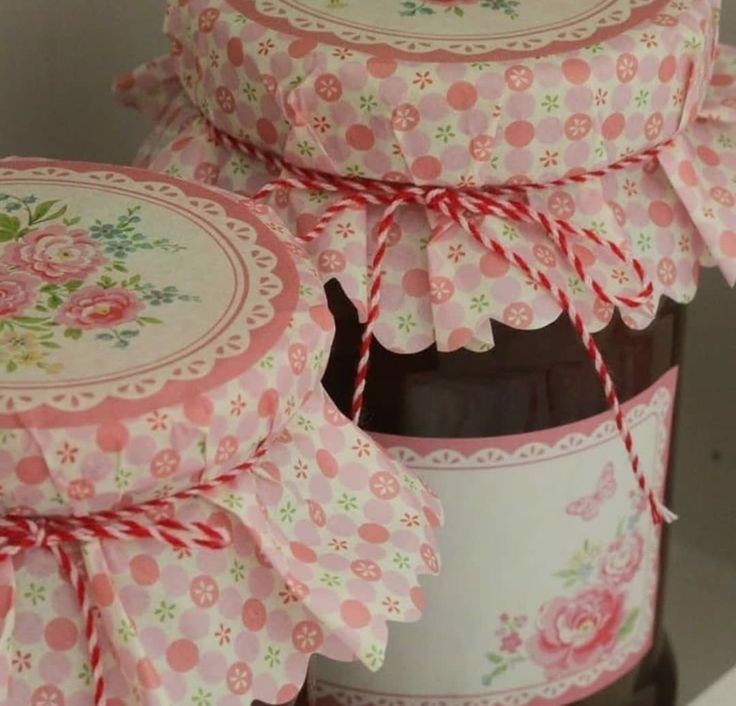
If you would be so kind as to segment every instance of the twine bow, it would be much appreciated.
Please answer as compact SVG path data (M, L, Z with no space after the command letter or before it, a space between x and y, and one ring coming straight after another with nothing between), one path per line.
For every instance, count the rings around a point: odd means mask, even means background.
M334 175L293 165L280 156L233 137L208 122L207 127L209 139L264 163L270 168L290 175L270 181L252 197L256 200L264 199L279 189L337 193L341 198L326 209L313 229L299 238L305 242L312 242L322 234L337 216L347 210L363 208L370 205L385 207L376 232L376 246L371 265L366 324L363 331L352 405L352 415L356 424L360 419L375 327L379 317L382 282L382 265L386 252L389 233L401 206L415 205L444 216L487 249L508 262L549 293L570 319L600 379L607 403L612 411L638 487L647 499L654 524L674 521L677 516L662 504L646 478L609 369L590 331L566 291L552 282L546 274L528 262L525 257L497 240L479 227L476 219L491 216L516 223L538 225L568 262L586 287L603 303L633 309L652 302L655 289L641 262L614 243L602 238L590 228L581 228L566 220L551 218L518 199L526 193L599 179L606 174L654 160L661 150L673 144L671 139L641 153L628 156L602 169L572 175L544 184L533 183L459 189L448 187L422 186ZM612 294L588 272L586 265L574 252L571 240L593 243L607 250L634 273L640 289L632 295Z
M94 706L102 706L106 700L106 691L95 609L90 597L86 579L64 545L94 542L106 539L119 540L153 539L176 549L223 549L231 543L230 531L201 522L184 522L164 515L170 510L172 502L204 497L209 492L236 479L253 468L254 463L265 453L266 445L260 445L251 461L212 479L170 495L144 502L138 505L81 516L35 516L9 515L0 517L0 561L6 561L26 550L41 549L49 551L56 560L62 575L72 586L82 614L94 687Z

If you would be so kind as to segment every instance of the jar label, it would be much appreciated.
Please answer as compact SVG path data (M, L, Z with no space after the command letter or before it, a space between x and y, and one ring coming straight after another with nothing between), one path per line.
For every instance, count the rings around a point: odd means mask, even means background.
M385 666L375 674L344 664L319 661L317 695L321 704L401 706L554 706L579 700L608 686L636 666L651 647L656 608L661 530L652 525L647 503L637 489L624 447L609 413L573 424L533 433L483 439L446 440L375 435L375 439L426 480L441 495L447 523L441 535L442 574L425 582L426 613L416 625L393 625ZM677 369L673 369L648 390L624 406L646 476L659 495L664 493Z

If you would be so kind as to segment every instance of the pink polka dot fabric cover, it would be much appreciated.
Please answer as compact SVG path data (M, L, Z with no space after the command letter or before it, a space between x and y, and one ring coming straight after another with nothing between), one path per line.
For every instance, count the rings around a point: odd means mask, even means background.
M415 621L423 608L417 575L439 570L434 532L441 515L435 496L336 411L319 386L333 330L320 282L305 252L293 244L284 226L268 208L198 185L138 170L39 160L3 160L0 164L0 500L3 515L88 515L130 507L213 478L251 459L258 444L268 447L249 472L201 497L163 504L156 515L228 529L233 539L226 549L175 549L157 540L101 540L66 546L85 578L94 607L102 651L109 706L192 704L199 706L235 706L257 699L274 703L293 699L303 682L311 653L343 660L360 659L373 669L381 665L389 620ZM49 550L31 547L0 564L0 702L12 706L88 706L93 703L88 649L74 592Z
M717 46L718 0L672 0L662 3L601 3L588 9L603 22L603 5L619 8L618 21L601 36L581 29L578 41L508 48L511 29L477 44L448 43L447 32L494 13L488 2L377 2L369 5L385 19L374 45L349 22L370 4L348 0L328 9L312 0L193 0L169 3L165 29L172 41L172 53L121 78L116 86L121 99L153 116L157 125L138 155L139 164L250 194L278 176L260 164L210 141L207 125L282 155L291 163L342 175L461 187L550 181L572 174L603 168L626 156L667 143L653 160L610 173L589 183L527 192L529 206L592 230L640 259L656 290L649 305L623 312L628 325L642 329L652 320L661 296L688 303L695 294L701 265L718 265L730 283L736 282L736 217L733 179L736 166L736 50ZM399 210L388 248L377 336L391 350L413 353L435 342L441 350L486 349L493 344L492 320L520 329L545 327L561 313L557 304L516 268L494 256L441 214L408 207ZM363 318L367 309L369 273L381 209L370 207L343 212L309 248L324 281L337 278ZM592 331L606 327L614 311L589 291L542 230L486 216L481 227L530 262L566 291ZM637 291L636 277L604 248L586 241L575 243L575 251L591 273L613 297ZM269 202L296 232L307 233L338 194L277 192ZM391 21L422 25L445 54L429 52L387 45ZM508 22L526 22L541 33L530 7L543 14L557 3L498 3Z

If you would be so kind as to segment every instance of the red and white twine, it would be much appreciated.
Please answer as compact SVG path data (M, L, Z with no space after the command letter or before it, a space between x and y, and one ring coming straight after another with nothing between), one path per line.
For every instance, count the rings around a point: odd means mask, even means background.
M231 543L229 531L200 522L182 522L173 517L165 517L174 502L205 497L210 492L235 480L244 473L250 471L256 461L265 453L266 447L261 444L251 461L216 477L175 493L121 509L105 511L85 516L60 516L54 515L39 517L8 515L0 518L0 561L5 561L22 552L31 549L46 549L56 558L61 574L73 588L83 619L94 688L94 706L104 706L106 691L95 609L90 597L87 581L77 562L71 557L64 545L89 543L107 539L126 540L154 539L176 549L223 549Z
M570 319L600 379L609 408L613 411L616 426L624 444L637 485L647 499L654 523L673 522L677 517L662 504L646 478L609 369L590 331L565 290L555 285L543 272L532 265L521 255L498 241L478 226L477 219L492 216L516 223L538 225L556 246L587 288L603 303L633 309L652 302L655 289L640 261L589 228L580 228L567 220L551 218L519 199L527 193L597 180L607 174L652 161L672 140L637 154L629 155L601 169L571 175L543 184L531 183L472 188L421 186L334 175L290 164L283 157L236 138L207 123L211 141L264 163L268 168L286 175L270 182L252 197L258 201L278 190L296 190L339 194L339 200L327 207L316 225L309 233L299 236L304 242L312 242L321 235L338 215L349 209L361 209L367 206L382 206L385 210L377 228L376 245L371 264L367 312L354 388L352 417L358 423L363 405L372 342L380 311L382 268L389 233L398 210L404 205L416 205L445 216L490 251L507 261L548 292ZM607 250L634 273L641 288L633 295L609 294L604 286L589 273L585 264L575 253L572 242L589 241Z

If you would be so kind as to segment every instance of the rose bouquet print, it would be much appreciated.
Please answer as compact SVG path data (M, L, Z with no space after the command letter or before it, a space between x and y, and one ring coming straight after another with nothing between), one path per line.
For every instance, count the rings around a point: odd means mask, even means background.
M197 302L199 298L180 291L176 285L145 282L130 266L130 258L136 252L144 256L157 252L179 252L187 249L166 238L148 238L140 225L139 206L131 207L113 223L103 223L98 220L86 228L81 227L81 217L69 214L67 206L53 200L40 202L37 196L31 194L0 194L0 210L4 210L3 219L0 288L4 293L0 306L0 357L6 373L13 373L21 366L33 365L51 375L60 373L63 363L53 360L53 351L59 348L58 337L79 340L86 335L117 348L125 349L133 343L143 327L163 323L154 314L158 306L175 301Z

